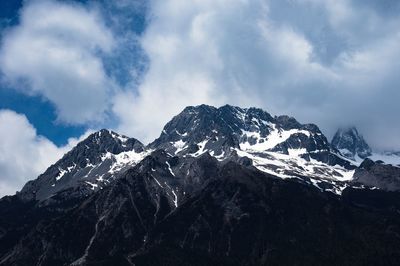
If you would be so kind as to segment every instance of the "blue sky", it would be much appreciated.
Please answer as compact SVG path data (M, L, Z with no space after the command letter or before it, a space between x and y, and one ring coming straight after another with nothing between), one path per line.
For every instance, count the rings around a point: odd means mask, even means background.
M146 143L157 137L164 124L186 106L204 103L219 106L227 103L244 107L252 106L261 107L274 115L289 114L304 123L316 123L329 138L339 126L356 125L374 149L400 150L399 91L400 77L400 2L396 0L190 0L87 0L83 1L65 0L17 0L0 2L0 155L0 195L20 188L28 180L34 178L58 159L78 141L93 131L105 127L138 139Z
M54 108L50 103L45 101L39 96L28 96L3 86L5 87L0 88L0 109L9 109L21 114L24 114L35 127L39 135L42 135L51 140L58 145L65 145L69 137L78 137L85 132L85 126L69 126L54 122L56 119Z

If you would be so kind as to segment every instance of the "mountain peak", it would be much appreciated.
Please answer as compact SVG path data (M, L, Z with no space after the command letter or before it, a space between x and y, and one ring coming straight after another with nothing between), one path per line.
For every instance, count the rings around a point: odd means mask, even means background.
M360 157L360 158L364 159L371 155L372 153L371 149L363 137L359 132L356 127L352 126L353 127L342 128L338 129L338 130L334 136L331 143L333 147L337 149L346 157L350 159L355 160L356 156Z
M105 154L108 152L114 154L120 154L121 152L132 151L141 152L144 150L144 146L141 142L134 138L130 138L107 129L102 129L98 131L93 133L81 142L67 154L73 155L74 158L81 157L84 159L82 167L84 167L87 161L90 163L98 163L100 159L101 155Z
M284 176L288 169L283 167L278 160L294 160L301 157L302 163L306 164L313 159L333 166L338 165L348 168L350 163L331 152L331 146L326 138L315 124L301 124L295 118L288 116L272 116L267 112L259 108L243 108L227 105L218 108L206 105L188 107L166 124L159 138L148 146L152 149L163 149L172 155L181 156L192 156L197 157L206 152L220 160L228 160L238 157L258 158L254 164L261 169L271 168L274 163L273 169ZM300 162L293 162L294 167L298 166ZM296 168L301 173L305 168ZM259 159L263 156L270 159Z
M243 132L259 131L261 135L265 137L269 132L269 125L273 120L272 116L263 110L256 108L249 108L244 109L236 106L226 105L218 108L206 105L186 107L183 111L166 124L159 138L149 146L163 148L172 153L177 153L192 146L205 142L209 151L213 150L217 154L221 154L226 146L237 148L239 144L239 139Z
M122 169L135 163L145 155L145 148L143 144L136 139L127 137L106 129L102 129L89 135L87 138L77 144L72 150L65 154L62 158L49 168L35 180L28 182L21 191L22 197L30 199L44 200L63 190L76 188L87 187L94 189L101 188L104 183L109 183L113 177L114 171L118 171L122 172ZM81 188L79 193L82 193Z
M129 138L123 135L121 135L111 130L107 129L102 129L100 130L95 132L91 134L86 138L90 140L96 139L100 139L99 138L103 140L110 139L118 140L123 143L124 142L126 142Z

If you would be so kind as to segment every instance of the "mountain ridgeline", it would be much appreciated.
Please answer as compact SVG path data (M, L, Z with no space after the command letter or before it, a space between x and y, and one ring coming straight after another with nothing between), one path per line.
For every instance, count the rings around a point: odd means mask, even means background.
M359 133L355 127L350 127L352 128L342 129L342 128L337 131L332 140L332 145L336 148L345 156L351 159L353 159L357 156L360 158L364 159L372 155L372 151L371 149L364 139Z
M166 124L159 138L145 146L139 141L108 130L97 131L80 143L36 179L28 182L15 196L6 196L0 200L0 265L397 265L400 258L400 168L396 165L369 159L373 152L356 129L339 130L331 144L315 124L302 124L289 116L272 116L259 108L241 108L227 105L219 108L205 105L186 108ZM357 158L363 158L362 164L357 162Z

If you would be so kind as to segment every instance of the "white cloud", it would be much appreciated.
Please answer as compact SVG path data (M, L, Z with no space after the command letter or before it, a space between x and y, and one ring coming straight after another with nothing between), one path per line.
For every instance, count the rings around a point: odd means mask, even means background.
M17 191L21 189L24 184L28 181L35 178L46 170L50 165L54 163L81 140L89 134L88 132L78 139L71 138L66 146L58 147L50 141L44 137L37 135L35 128L29 122L25 116L14 112L10 110L1 109L0 114L0 197L13 194Z
M165 123L186 106L203 103L218 105L227 103L245 106L260 106L274 114L290 114L304 122L315 122L329 135L341 124L354 124L360 127L373 146L380 148L400 148L400 143L397 137L400 133L400 126L397 115L400 111L395 99L398 94L400 51L398 47L400 16L384 17L368 4L356 3L349 0L293 0L289 1L273 0L249 0L231 1L225 0L185 1L173 0L169 1L153 0L150 21L141 43L150 60L149 70L137 92L125 92L116 97L113 108L120 120L119 130L149 142L156 137ZM375 125L379 129L372 130Z
M275 114L290 114L304 122L316 122L329 136L340 123L360 126L373 146L400 148L397 137L400 133L400 124L396 115L400 110L396 102L400 53L398 49L400 17L394 13L387 17L374 9L373 1L347 0L238 0L151 1L148 26L139 41L150 62L148 72L136 82L131 82L135 77L127 78L132 88L117 89L104 70L100 54L113 53L119 54L110 71L119 75L135 72L135 57L126 55L136 47L137 34L129 31L133 38L123 38L126 42L120 42L104 24L96 9L46 0L28 2L22 11L21 24L6 33L0 56L1 67L8 80L18 84L21 90L42 95L56 105L60 122L85 123L103 119L105 113L115 115L118 120L115 127L123 133L149 142L157 136L165 123L186 106L204 103L218 105L227 103L245 106L259 106ZM118 21L118 29L128 29L133 20L115 18L109 13L110 21ZM114 3L118 7L134 7L140 2L125 0ZM379 125L379 130L372 130L370 125ZM135 46L128 46L130 40L135 40ZM23 87L25 81L32 86ZM139 64L143 64L137 52ZM133 88L140 82L139 89Z
M80 124L102 120L109 105L109 100L115 85L105 72L100 55L102 53L110 53L116 44L111 31L105 26L96 10L86 8L77 4L69 4L46 0L26 2L22 11L20 19L20 24L5 33L0 54L0 66L7 82L11 83L15 88L29 94L41 95L55 105L59 121L74 124Z
M149 141L159 133L162 125L186 106L204 103L219 105L229 102L233 104L267 106L269 110L276 111L287 100L269 95L306 82L311 79L333 78L333 74L318 63L312 61L313 46L302 34L284 25L277 25L267 17L269 13L268 5L263 1L234 1L219 0L215 1L153 1L152 11L154 15L142 40L142 45L150 60L150 68L137 94L124 95L115 99L114 111L120 118L122 122L120 126L121 131Z

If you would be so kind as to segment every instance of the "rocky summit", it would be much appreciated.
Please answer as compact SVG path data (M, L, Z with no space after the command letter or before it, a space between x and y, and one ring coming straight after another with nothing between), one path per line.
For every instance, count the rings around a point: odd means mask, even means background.
M216 107L202 105L188 107L166 124L158 138L148 145L109 130L102 130L94 133L80 143L35 180L30 181L15 196L6 196L0 200L0 265L397 265L400 258L400 169L397 165L369 159L372 151L356 129L338 131L331 144L316 125L299 123L294 117L272 115L262 109L228 106ZM365 160L360 163L355 160L357 156Z
M337 149L346 157L350 159L354 160L357 155L360 159L364 159L372 155L372 150L366 142L361 134L357 130L355 127L350 127L352 128L339 129L334 136L331 143L333 147Z

